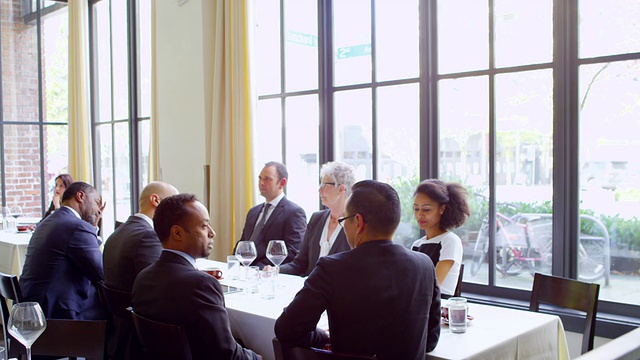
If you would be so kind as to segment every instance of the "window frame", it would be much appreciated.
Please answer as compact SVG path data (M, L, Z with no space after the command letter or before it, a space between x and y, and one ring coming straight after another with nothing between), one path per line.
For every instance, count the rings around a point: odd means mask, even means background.
M553 222L552 233L554 239L572 239L568 241L554 241L552 249L553 262L552 271L554 275L577 278L578 266L577 253L580 224L579 161L578 155L579 135L579 101L578 70L580 65L610 61L640 59L640 52L580 59L578 55L578 0L553 0L552 7L553 60L546 63L498 68L494 67L494 0L488 0L489 12L489 66L486 70L438 75L437 0L419 0L419 28L420 78L380 82L376 81L376 57L372 55L372 82L338 87L333 85L333 26L332 22L333 0L318 0L318 60L320 123L318 165L336 159L334 132L335 127L334 108L334 95L339 91L370 88L372 92L372 158L372 178L376 180L377 172L376 89L381 86L406 83L419 82L420 92L420 178L433 178L439 176L438 99L438 84L439 80L479 75L489 76L489 191L491 195L489 203L489 224L496 221L496 132L495 77L500 74L521 72L526 70L551 69L553 73L553 172L552 179ZM620 335L639 325L640 306L611 301L600 300L597 334L608 337ZM465 283L465 295L476 301L528 309L530 291L497 286L495 272L489 271L488 284ZM281 93L258 96L259 100L275 98L281 99L283 125L284 121L284 100L299 93L285 93L284 32L284 0L280 0L281 49L280 53ZM371 0L371 53L376 54L375 15L375 0ZM579 318L572 314L560 313L568 329L578 329ZM283 133L282 144L284 159L287 139ZM495 264L495 254L489 250L489 262ZM496 238L495 227L490 227L491 238Z

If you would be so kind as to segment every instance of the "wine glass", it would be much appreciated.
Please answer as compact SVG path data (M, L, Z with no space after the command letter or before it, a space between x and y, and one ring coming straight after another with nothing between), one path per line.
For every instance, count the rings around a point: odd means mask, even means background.
M277 277L280 270L280 266L286 258L288 254L287 248L284 240L270 240L267 246L266 252L266 256L276 267L276 280L277 282Z
M46 320L43 312L40 306L37 302L21 302L13 305L8 322L8 331L12 336L26 347L27 353L27 360L31 360L31 346L44 331L46 328Z
M235 253L236 258L245 266L245 280L247 277L250 264L256 259L257 255L255 244L253 241L240 241L237 245Z
M9 211L11 215L12 216L16 219L22 215L22 208L19 206L12 206Z

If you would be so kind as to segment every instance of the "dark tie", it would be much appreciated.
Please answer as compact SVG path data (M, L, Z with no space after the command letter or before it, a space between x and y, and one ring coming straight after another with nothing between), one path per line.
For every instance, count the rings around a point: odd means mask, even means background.
M262 217L256 226L249 240L250 241L256 242L257 238L265 224L266 223L267 213L271 204L266 202L263 208Z

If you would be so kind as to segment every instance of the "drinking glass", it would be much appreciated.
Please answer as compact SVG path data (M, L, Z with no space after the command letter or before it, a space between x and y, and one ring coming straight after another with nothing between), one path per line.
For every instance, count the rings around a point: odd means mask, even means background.
M287 248L284 240L270 240L267 246L266 252L266 256L276 267L276 283L277 281L277 277L279 272L280 266L286 258L288 254Z
M22 209L20 206L14 206L9 209L11 216L12 216L16 219L22 215L23 214Z
M257 255L255 244L253 241L240 241L237 245L235 253L236 257L239 261L241 263L245 266L245 279L247 278L248 272L248 266L256 259Z
M13 305L8 322L8 331L12 336L26 347L27 353L27 360L31 360L31 346L44 331L46 328L46 320L43 312L40 306L37 302L21 302Z

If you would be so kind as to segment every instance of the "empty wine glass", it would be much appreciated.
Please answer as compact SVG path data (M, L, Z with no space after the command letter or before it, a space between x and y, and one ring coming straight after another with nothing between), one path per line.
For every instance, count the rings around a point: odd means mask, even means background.
M280 270L280 266L286 258L288 254L287 248L284 240L270 240L267 246L266 252L266 256L276 267L276 280L277 282L277 277Z
M8 322L8 331L12 336L26 347L27 353L27 360L31 360L31 346L44 331L46 328L46 319L40 305L36 302L21 302L13 305Z
M257 253L254 241L240 241L237 245L235 253L236 258L245 266L245 280L247 277L249 268L247 267L257 258Z

